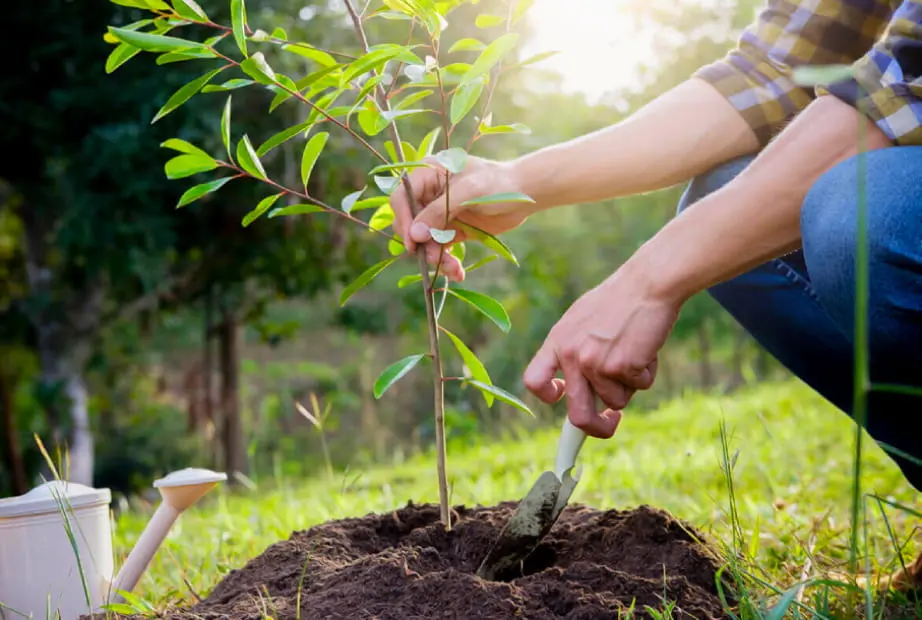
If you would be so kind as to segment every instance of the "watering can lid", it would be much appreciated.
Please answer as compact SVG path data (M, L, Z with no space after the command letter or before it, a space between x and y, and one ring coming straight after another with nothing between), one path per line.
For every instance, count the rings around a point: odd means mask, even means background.
M175 471L153 483L154 488L169 487L177 487L221 482L226 481L228 476L224 473L216 472L210 470L198 468L186 468L181 470Z
M46 513L59 512L61 508L70 509L109 504L111 500L111 494L109 489L97 489L71 482L54 480L38 486L23 495L8 498L0 499L0 518L19 517Z

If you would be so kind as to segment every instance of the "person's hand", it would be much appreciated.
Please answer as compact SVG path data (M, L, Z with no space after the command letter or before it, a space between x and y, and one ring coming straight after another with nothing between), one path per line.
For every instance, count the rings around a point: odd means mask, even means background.
M591 436L604 439L614 435L621 418L621 412L636 391L651 388L656 374L658 353L664 344L678 317L680 303L654 295L643 275L623 268L578 299L551 330L543 344L525 371L524 382L527 388L543 401L552 405L566 395L568 416L573 424ZM600 413L596 403L597 396L607 408ZM559 370L564 378L556 378Z
M418 244L425 244L428 263L435 265L442 253L442 272L452 280L463 280L464 274L460 261L448 252L450 245L466 239L464 231L457 226L457 222L470 225L494 235L500 234L518 226L537 210L535 203L519 202L463 206L462 202L492 194L521 191L511 164L470 156L462 173L450 175L448 197L446 201L446 170L432 157L423 160L432 167L417 168L408 175L415 199L421 210L417 217L413 217L404 184L400 183L391 196L391 205L395 215L394 231L403 239L408 251L415 252ZM455 239L442 250L440 244L432 240L429 229L456 230Z

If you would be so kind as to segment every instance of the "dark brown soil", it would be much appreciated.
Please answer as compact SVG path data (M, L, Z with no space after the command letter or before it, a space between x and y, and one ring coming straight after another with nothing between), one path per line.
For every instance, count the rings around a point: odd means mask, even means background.
M442 618L616 619L634 604L635 617L650 617L644 606L662 611L665 602L674 604L672 618L725 618L714 581L720 562L701 542L700 534L661 511L644 506L632 511L599 511L575 504L567 508L547 538L525 564L523 572L504 581L485 581L473 575L490 545L516 506L511 502L492 507L456 508L454 529L447 533L439 523L437 506L412 504L392 513L330 522L294 534L228 575L204 601L188 609L171 611L168 617L184 619L295 619L300 591L301 619L404 620Z

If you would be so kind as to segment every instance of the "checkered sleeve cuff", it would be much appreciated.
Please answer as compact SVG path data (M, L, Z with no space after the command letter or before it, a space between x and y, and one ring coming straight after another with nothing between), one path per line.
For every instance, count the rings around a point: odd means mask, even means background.
M832 95L852 105L872 119L881 130L897 145L922 145L922 1L904 1L893 14L886 36L865 55L853 64L853 78L816 88L817 95Z
M723 59L703 67L693 75L707 82L720 92L748 124L756 136L760 145L764 146L783 129L787 122L813 100L813 93L795 84L789 75L766 61L752 56L741 50L736 50Z

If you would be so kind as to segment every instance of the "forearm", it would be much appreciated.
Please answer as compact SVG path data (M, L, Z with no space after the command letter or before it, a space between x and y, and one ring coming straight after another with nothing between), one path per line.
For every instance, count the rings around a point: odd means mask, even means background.
M696 293L800 247L800 214L803 201L811 186L828 169L861 151L887 147L892 144L875 125L850 106L832 97L822 97L812 103L737 177L721 189L703 198L669 223L637 252L626 267L648 276L656 294L683 301ZM863 126L864 144L860 143L859 121Z
M607 128L570 141L535 151L510 163L520 190L535 199L539 209L594 201L655 190L684 181L725 161L756 150L759 146L754 133L722 95L706 82L694 79L685 82L661 96L625 120Z

